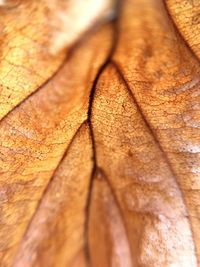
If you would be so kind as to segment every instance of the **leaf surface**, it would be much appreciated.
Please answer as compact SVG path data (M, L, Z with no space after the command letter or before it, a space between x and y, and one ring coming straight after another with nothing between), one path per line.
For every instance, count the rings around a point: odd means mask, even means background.
M186 0L182 1L178 0L167 0L166 2L173 19L184 38L187 42L190 47L191 47L192 51L196 54L199 59L200 57L200 44L199 40L200 24L200 7L199 0Z
M28 226L32 217L37 210L37 207L42 199L44 191L48 184L78 128L87 118L87 113L89 98L89 92L99 67L104 60L110 47L110 41L108 37L113 35L109 26L108 26L81 46L59 72L55 77L33 95L26 100L18 107L1 121L0 133L1 137L1 214L0 243L2 262L8 267L11 260ZM101 44L104 44L102 49Z
M88 0L84 2L79 0L70 0L64 1L60 0L46 1L48 0L30 1L22 1L5 0L0 6L0 25L2 33L0 39L1 44L0 49L0 88L1 92L0 99L0 120L20 102L44 84L58 72L68 58L69 50L72 45L79 40L82 35L91 28L92 25L111 15L112 0L104 0L100 2L95 0ZM89 16L88 15L91 9L95 12Z
M53 51L44 64L55 67L55 71L46 72L45 85L34 85L34 78L26 81L32 87L31 92L22 95L17 91L13 97L15 104L9 99L9 108L0 123L1 145L1 174L0 178L1 206L0 249L2 266L93 267L169 266L196 267L200 265L200 199L199 195L200 137L200 98L199 30L198 24L189 31L189 20L197 15L200 6L197 1L178 1L168 0L166 5L160 0L125 0L118 5L118 18L86 36L70 52L69 57L62 63L69 45L65 36L70 36L59 19L60 29L57 33L63 41L53 44ZM187 4L192 5L186 20L181 14L188 11ZM105 16L100 11L94 20L101 21ZM45 20L45 15L38 10L33 12ZM77 39L81 36L82 29L77 27ZM47 33L55 27L49 22ZM57 66L51 59L59 60ZM52 16L57 18L53 7ZM38 61L41 55L37 51Z

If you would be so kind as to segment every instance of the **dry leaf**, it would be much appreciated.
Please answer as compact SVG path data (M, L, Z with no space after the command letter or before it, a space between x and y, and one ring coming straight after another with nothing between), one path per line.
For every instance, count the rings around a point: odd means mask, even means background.
M199 40L200 24L200 5L199 0L167 0L167 4L170 12L178 28L186 41L191 48L194 53L200 58L200 44Z
M0 156L1 161L0 192L0 258L1 266L29 267L122 267L143 266L152 267L162 266L195 267L200 266L200 198L199 194L200 178L199 174L200 158L200 130L199 96L200 82L199 47L200 39L198 22L190 28L191 21L197 20L200 3L196 1L183 1L167 0L166 5L160 0L123 0L117 7L109 1L100 1L100 6L96 5L98 11L90 15L87 7L94 5L93 1L87 1L86 9L78 9L82 1L48 1L8 1L8 6L0 7L4 43L1 46L2 67L0 73L2 84L0 133L1 137ZM86 34L90 28L101 23L114 13L114 9L119 14L116 20ZM60 12L70 19L76 18L68 32ZM31 14L33 23L27 23Z
M0 111L0 118L4 117L7 113L30 94L46 83L58 72L64 63L70 46L79 39L81 35L89 29L93 24L111 14L111 6L112 0L89 0L85 1L77 0L52 0L26 1L4 0L5 4L0 5L0 29L2 33L0 38L1 44L0 49L0 73L1 89L0 102L1 106ZM88 16L92 9L94 13Z

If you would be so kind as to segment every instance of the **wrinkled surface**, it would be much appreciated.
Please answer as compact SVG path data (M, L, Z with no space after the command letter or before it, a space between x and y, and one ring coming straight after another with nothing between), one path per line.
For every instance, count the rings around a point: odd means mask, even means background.
M38 207L37 211L28 229L25 241L20 248L19 253L15 261L14 266L22 266L22 261L24 266L69 266L77 255L84 245L84 211L87 199L89 180L91 174L92 160L92 150L89 133L88 125L82 124L73 137L71 142L68 147L58 167L55 171L53 180L49 184L47 189L44 193L41 202ZM39 248L42 253L34 253ZM85 161L81 161L84 156ZM60 250L56 250L59 246Z
M175 22L183 37L191 48L192 50L197 56L200 60L200 43L199 39L200 27L200 5L199 0L167 0L166 2L168 6L169 10L169 11L173 17L174 21Z
M14 1L4 0L4 4L0 5L0 80L0 119L9 112L21 101L36 90L50 79L58 72L64 63L65 59L68 55L70 46L74 43L79 40L81 35L89 29L98 21L111 15L111 6L112 0L92 0L82 1L78 0L74 1L70 0L65 1L61 0L56 0L50 1L44 0L34 1L28 0ZM88 16L92 9L93 11L92 15Z
M89 91L100 64L105 60L105 56L109 47L109 40L107 43L107 35L111 35L110 27L102 31L85 43L76 51L68 62L52 80L44 87L29 98L6 117L1 123L0 131L1 139L1 174L0 178L1 186L1 215L0 244L3 262L7 265L16 250L25 230L28 226L33 215L37 209L38 203L43 196L43 193L51 177L54 173L65 151L78 128L87 118ZM99 42L104 44L103 49L98 47ZM77 73L77 66L79 66L79 70Z
M84 31L76 18L75 31L67 30L58 12L68 12L68 18L74 18L80 1L76 0L76 5L69 8L71 1L63 9L62 2L56 7L57 1L15 1L22 4L16 8L0 7L2 27L8 29L0 47L1 63L0 77L2 82L0 136L0 266L31 267L151 267L164 266L195 267L200 266L200 178L199 174L200 158L200 93L200 82L199 45L200 41L199 24L193 25L190 31L190 21L198 16L200 2L194 0L182 1L168 0L166 4L159 0L124 0L119 7L117 20L100 27L95 31L83 35L94 21L102 21L114 14L114 7L111 13L109 0L94 18L80 14L80 21L86 21ZM27 24L24 28L30 43L25 42L20 30L14 31L13 20L18 20L17 27L26 22L31 13L35 24ZM15 39L24 40L20 45L20 51L30 51L33 46L34 58L25 52L24 56L9 47L15 46ZM35 42L44 49L45 37L49 45L45 51L35 47ZM47 5L53 21L47 23L46 9ZM69 51L69 47L76 40L82 40ZM68 42L70 32L78 34ZM43 79L37 78L40 71ZM50 35L59 37L51 39Z

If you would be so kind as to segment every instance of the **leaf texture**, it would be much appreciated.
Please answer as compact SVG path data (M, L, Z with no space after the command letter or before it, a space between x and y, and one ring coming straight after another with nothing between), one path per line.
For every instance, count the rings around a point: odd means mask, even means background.
M2 33L0 39L1 43L0 64L0 86L1 90L0 101L0 118L4 117L15 106L45 83L56 74L62 66L68 56L70 46L79 39L81 35L85 32L98 20L102 20L102 16L109 16L111 7L112 0L103 0L97 5L98 0L88 0L84 2L77 0L74 1L70 0L66 1L58 0L49 1L45 0L33 1L5 1L5 5L0 6L0 23ZM90 16L87 15L93 7L94 14ZM83 12L80 17L80 7Z
M197 0L186 0L182 1L178 0L167 0L167 3L169 10L172 15L174 20L177 25L178 28L192 50L197 56L199 59L200 57L200 44L199 40L200 22L200 8L199 1Z
M43 194L42 200L37 209L37 211L28 228L24 243L22 244L15 262L14 266L68 266L76 256L84 247L84 212L87 200L89 180L91 174L92 160L92 150L89 133L89 129L87 124L83 123L75 134L58 167L53 174L53 178L46 189ZM34 252L38 250L38 254ZM66 250L68 251L66 255Z
M0 242L2 262L5 266L9 266L10 262L27 227L32 216L37 210L38 203L41 198L48 183L76 131L87 118L89 91L100 64L104 61L110 46L110 41L106 38L112 34L109 26L87 42L83 44L54 78L42 88L24 102L1 121L1 198L1 215ZM104 48L101 47L100 43L104 43ZM93 63L95 57L95 65Z
M0 129L1 140L0 149L1 170L0 181L0 258L1 266L27 267L123 267L142 266L149 267L166 266L195 267L200 266L200 199L199 195L200 137L200 101L199 96L200 82L199 45L200 39L198 22L190 28L191 21L198 17L199 1L179 1L169 0L165 3L160 0L125 0L118 3L116 11L119 17L87 35L87 39L83 37L83 28L74 23L76 38L66 39L72 30L67 31L56 12L61 12L61 8L56 8L57 1L49 2L42 0L37 3L28 1L15 9L2 8L2 26L8 25L9 38L5 36L2 48L2 67L0 73L3 87ZM96 21L100 22L111 16L109 0L95 17L88 19L84 29L88 30ZM29 34L30 42L25 44L20 30L14 31L13 21L20 18L20 22L25 24L30 13L36 26L26 24L25 31ZM56 33L59 40L52 43L52 38L47 37L47 55L43 57L41 51L36 48L32 36L35 36L43 49L45 33ZM10 52L11 43L23 39L19 49L25 51L32 47L35 52L34 57ZM55 20L46 27L46 8ZM66 7L69 18L73 18L71 9ZM19 66L11 67L7 65L10 60ZM38 79L38 72L43 74L42 79ZM55 31L55 25L61 25L59 30ZM79 43L69 48L79 39ZM29 13L23 12L29 7ZM28 89L24 90L24 83Z

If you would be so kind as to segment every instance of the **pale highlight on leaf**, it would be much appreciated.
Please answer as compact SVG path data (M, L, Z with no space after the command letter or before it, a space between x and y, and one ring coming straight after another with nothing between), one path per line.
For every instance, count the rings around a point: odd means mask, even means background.
M112 3L112 0L90 1L92 0L83 1L80 10L80 1L64 1L60 0L48 1L44 0L34 1L25 1L21 0L12 8L9 9L10 5L10 1L5 1L3 6L0 9L0 27L2 33L0 39L0 119L2 118L29 95L36 90L57 72L59 68L67 57L68 51L72 44L79 40L83 33L89 30L94 24L104 20L109 15ZM87 13L93 8L92 16Z
M57 54L61 50L67 46L71 45L85 32L93 25L97 24L97 22L103 22L104 20L108 20L113 17L115 12L113 0L69 0L65 1L61 0L60 1L56 0L50 1L46 0L52 11L57 10L56 14L52 18L49 23L52 29L50 50L52 54Z

